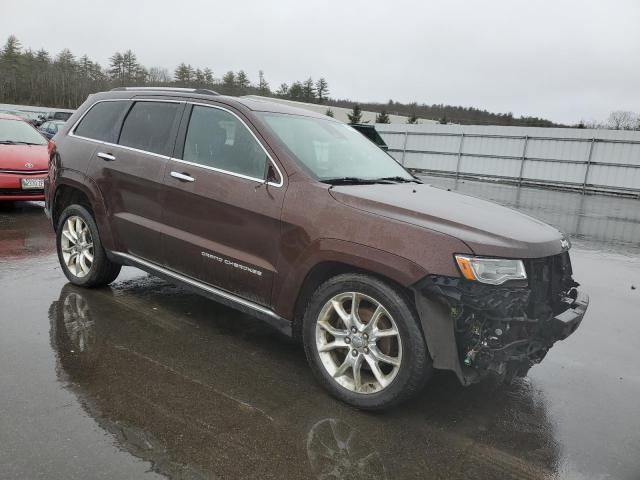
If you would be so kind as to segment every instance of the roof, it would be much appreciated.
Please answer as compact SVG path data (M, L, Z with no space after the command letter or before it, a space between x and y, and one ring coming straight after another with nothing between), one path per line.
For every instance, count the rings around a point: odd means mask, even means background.
M229 97L253 111L268 112L307 116L312 117L316 117L324 119L329 119L331 118L310 110L294 106L284 104L253 96L247 96L243 97Z
M270 112L304 116L333 120L325 115L302 108L273 101L269 97L249 96L240 97L221 95L209 90L199 89L159 87L119 87L106 92L101 92L97 95L106 95L107 97L126 98L133 99L140 95L145 96L152 96L187 97L219 102L243 107L252 111L263 112Z
M24 121L24 119L15 115L10 114L0 113L0 119L5 120L11 120Z
M292 100L276 97L264 97L256 95L252 95L241 98L267 101L271 103L275 103L297 109L301 109L313 112L323 118L327 118L326 112L329 108L334 114L333 119L347 124L350 120L348 115L352 113L352 109L343 107L331 106L324 104L312 103L308 103ZM378 112L362 110L361 124L375 124ZM388 112L389 117L391 124L406 124L409 117ZM418 123L437 123L437 121L420 118Z

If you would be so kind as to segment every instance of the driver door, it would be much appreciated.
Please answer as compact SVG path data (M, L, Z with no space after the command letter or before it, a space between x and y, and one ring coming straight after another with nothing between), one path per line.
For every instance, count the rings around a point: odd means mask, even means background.
M165 175L166 197L163 219L167 227L165 233L166 265L171 269L263 305L269 305L272 286L279 254L280 220L285 190L284 179L274 161L245 121L237 114L229 109L209 104L196 104L188 107L177 152L170 161ZM278 176L266 184L265 177L269 170Z

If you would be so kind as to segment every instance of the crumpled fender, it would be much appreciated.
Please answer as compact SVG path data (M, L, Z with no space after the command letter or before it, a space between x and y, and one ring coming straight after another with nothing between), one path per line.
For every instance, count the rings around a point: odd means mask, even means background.
M432 359L434 368L453 371L464 386L474 383L475 372L463 373L459 358L453 320L450 315L450 306L437 298L438 287L434 285L430 278L425 278L411 287L415 297L415 302L427 346Z

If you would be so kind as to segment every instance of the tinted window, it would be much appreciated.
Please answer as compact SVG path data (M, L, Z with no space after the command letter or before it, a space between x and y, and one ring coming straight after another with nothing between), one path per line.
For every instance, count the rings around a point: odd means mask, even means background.
M137 102L130 111L125 120L118 144L163 155L169 155L170 146L172 141L171 132L177 111L181 105L177 103L155 102Z
M194 106L191 115L186 137L183 156L184 160L260 179L264 178L266 155L264 151L246 127L234 115L219 109L200 106Z
M68 112L55 112L53 116L53 119L57 120L61 120L65 121L69 119L71 117L72 113Z
M111 101L107 102L101 102L94 105L84 117L78 126L75 130L76 135L107 142L115 142L121 119L130 104L126 101Z

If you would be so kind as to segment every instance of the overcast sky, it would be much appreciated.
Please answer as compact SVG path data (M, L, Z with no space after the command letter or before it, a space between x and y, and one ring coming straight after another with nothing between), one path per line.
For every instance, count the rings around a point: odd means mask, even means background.
M78 56L85 53L105 66L113 52L131 48L144 66L166 66L172 71L180 61L212 69L218 78L226 71L244 69L255 82L261 68L274 90L282 82L324 76L328 80L332 97L358 100L439 103L478 107L494 111L546 117L559 122L575 123L581 119L605 120L610 111L621 109L640 112L640 0L532 0L434 1L370 0L303 1L289 0L238 1L174 0L61 0L56 2L29 0L0 0L0 36L15 34L26 48L45 48L54 54L66 47Z

